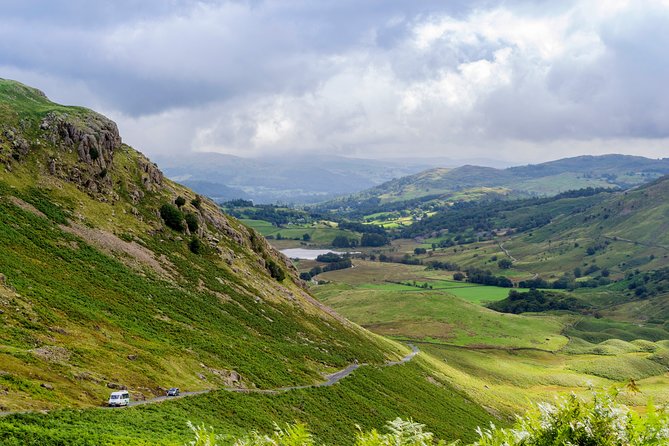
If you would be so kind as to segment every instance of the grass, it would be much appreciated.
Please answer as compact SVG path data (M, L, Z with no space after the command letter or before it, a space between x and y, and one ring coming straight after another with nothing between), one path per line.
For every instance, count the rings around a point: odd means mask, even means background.
M358 268L324 275L333 283L313 287L317 297L343 314L373 331L400 339L411 339L419 344L432 368L447 380L478 403L501 416L510 416L526 409L530 402L551 400L559 393L575 393L587 396L592 388L603 389L635 379L642 387L643 395L624 394L624 402L641 411L649 395L662 404L669 401L669 392L662 386L669 384L666 368L669 364L669 346L660 328L603 318L598 319L576 315L500 314L481 307L480 303L493 294L493 289L437 279L450 273L438 271L426 271L420 267L403 265L381 265L358 261ZM423 290L407 285L379 282L377 275L384 273L401 277L401 281L425 281L442 286L431 290ZM474 293L456 297L455 292Z
M266 237L270 236L275 239L280 234L283 239L298 239L292 240L289 246L284 243L281 247L283 248L300 246L304 234L309 234L309 238L308 245L317 246L331 246L333 239L339 235L343 235L352 239L359 239L359 234L347 230L343 230L333 227L329 224L319 223L304 225L298 225L294 224L284 227L278 227L273 225L269 222L261 220L242 219L241 222L247 226L254 229Z
M199 396L164 402L154 405L115 410L90 409L81 411L55 411L46 415L36 414L22 415L0 418L0 442L4 444L38 445L73 444L83 445L116 444L141 445L148 444L181 445L193 437L186 425L186 421L215 427L216 431L238 436L251 430L270 433L275 423L303 422L308 424L318 439L329 444L347 445L353 443L357 425L366 430L382 427L385 421L398 417L411 418L425 424L442 438L472 441L476 436L474 428L488 424L492 417L434 373L427 362L419 356L413 363L385 368L364 367L333 387L304 389L277 395L244 394L221 391Z
M494 346L508 348L537 348L551 351L561 348L568 340L559 334L564 325L563 320L554 316L536 317L501 314L471 303L440 290L419 290L411 287L393 286L357 286L330 284L317 286L312 289L319 299L353 321L380 334L402 338L465 346Z

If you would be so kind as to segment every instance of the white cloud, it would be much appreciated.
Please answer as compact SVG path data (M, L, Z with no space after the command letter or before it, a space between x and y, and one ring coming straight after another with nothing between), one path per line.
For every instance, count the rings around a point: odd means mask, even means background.
M612 151L656 155L669 135L669 101L663 84L669 76L669 3L665 0L632 1L508 2L490 8L487 2L453 13L436 1L423 11L416 6L376 5L365 2L325 2L317 4L288 1L180 3L172 12L162 7L156 16L145 11L129 20L105 23L104 33L89 27L74 29L47 23L38 41L26 34L26 20L0 19L0 64L6 77L15 77L40 87L62 102L81 102L107 112L118 121L126 141L149 153L211 150L244 155L257 155L272 152L319 152L370 156L433 155L457 157L461 154L522 160L566 154Z

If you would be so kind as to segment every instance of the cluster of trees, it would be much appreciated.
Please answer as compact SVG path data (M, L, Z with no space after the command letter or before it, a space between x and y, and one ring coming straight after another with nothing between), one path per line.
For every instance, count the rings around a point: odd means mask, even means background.
M600 188L587 188L565 192L549 198L534 198L515 200L496 199L479 201L463 202L458 202L447 208L442 210L431 216L402 229L401 236L405 238L410 238L420 235L446 230L452 234L461 234L468 233L481 234L490 233L493 229L505 227L524 231L543 226L547 224L557 215L583 208L595 202L597 198L587 198L603 193L612 192L614 189ZM583 200L573 200L569 202L559 202L566 199L583 198ZM462 240L452 240L453 244L458 243L463 244Z
M385 229L381 226L348 221L338 222L339 229L345 230L349 230L353 232L365 233L376 234L380 234L385 235L386 233Z
M313 221L313 217L309 214L301 210L279 207L275 205L254 205L249 201L240 199L222 203L221 206L228 214L236 218L241 218L267 221L273 225L279 227L291 223L303 223Z
M358 240L356 239L350 238L344 235L337 235L332 242L332 246L336 248L352 248L358 246Z
M626 278L628 290L632 291L634 295L640 298L649 298L669 291L669 268L662 268L664 269L646 272L635 271L627 274Z
M455 271L461 271L459 265L453 262L443 261L430 261L426 263L428 269L438 270Z
M367 247L378 247L386 245L390 243L390 241L385 233L363 233L360 242L360 246Z
M502 300L490 303L486 306L491 309L500 312L517 314L527 312L541 312L557 310L574 311L580 311L588 307L585 303L571 296L565 296L536 289L532 289L527 292L520 292L516 290L510 290L508 297Z
M507 277L503 276L494 276L491 271L477 268L470 268L465 270L467 282L499 287L512 288L514 285L512 281Z
M161 206L159 212L166 226L178 232L184 232L187 228L189 232L193 234L197 232L199 228L199 221L197 216L192 212L183 213L182 208L186 203L186 198L179 196L175 199L174 204L166 203ZM202 253L204 248L203 244L197 236L193 235L190 240L188 245L191 252L198 254ZM198 194L195 199L191 200L191 204L199 209L201 202L201 198Z
M307 281L312 279L315 276L323 272L332 271L349 268L352 267L352 262L350 256L341 256L335 253L326 253L328 254L319 255L316 260L327 264L323 266L315 266L308 272L303 272L300 274L300 278Z
M522 288L560 289L571 290L578 288L593 288L610 284L612 280L608 279L609 273L608 269L604 269L599 277L594 277L587 280L575 280L577 276L574 274L568 272L564 274L556 280L551 282L545 280L541 278L537 278L521 281L519 282L518 286ZM577 274L581 268L576 269Z

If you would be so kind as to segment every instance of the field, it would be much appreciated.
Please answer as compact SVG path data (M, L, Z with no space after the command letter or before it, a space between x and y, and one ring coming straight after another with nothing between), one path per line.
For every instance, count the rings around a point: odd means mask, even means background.
M339 235L343 235L349 238L359 239L359 235L351 231L338 229L335 223L327 222L320 222L309 224L289 224L282 227L278 227L266 221L260 220L242 219L241 222L245 225L257 231L270 240L272 244L282 249L304 246L317 247L330 247L334 238ZM309 235L308 241L303 240L304 233Z
M375 332L398 339L410 340L420 346L431 366L463 392L493 412L506 416L524 410L531 401L544 401L553 399L557 393L576 393L586 395L593 389L608 389L615 386L623 387L631 378L640 386L642 394L623 392L620 397L623 402L642 410L649 397L661 404L669 403L669 354L668 333L661 328L651 328L632 323L572 314L532 314L514 315L495 312L481 306L485 302L506 297L509 289L458 283L450 280L450 273L441 271L427 271L421 266L356 261L356 268L322 274L318 277L331 282L311 288L318 298L352 320ZM413 285L414 280L419 287L423 283L431 284L433 289L423 289Z

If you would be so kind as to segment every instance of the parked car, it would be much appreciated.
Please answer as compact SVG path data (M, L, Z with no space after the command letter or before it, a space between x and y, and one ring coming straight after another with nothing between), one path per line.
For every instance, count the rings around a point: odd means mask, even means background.
M117 392L112 392L109 398L108 402L108 406L113 407L128 406L130 401L130 397L128 391L115 391Z
M180 395L180 391L179 388L170 388L167 392L167 396L178 396Z

